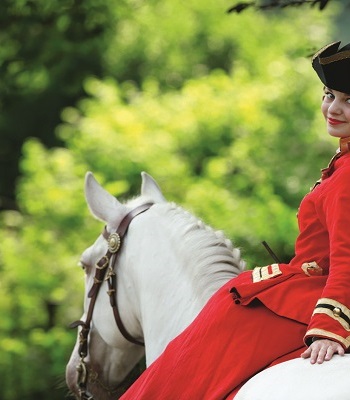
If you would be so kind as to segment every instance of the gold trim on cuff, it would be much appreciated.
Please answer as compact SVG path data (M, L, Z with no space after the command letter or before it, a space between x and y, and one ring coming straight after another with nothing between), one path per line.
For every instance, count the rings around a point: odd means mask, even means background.
M309 341L310 337L318 337L327 339L334 340L342 344L345 349L348 349L350 346L350 335L345 338L332 332L321 329L314 328L307 331L304 337L304 341L306 344L310 342Z
M318 300L318 301L314 310L313 315L318 314L325 314L335 320L339 322L345 330L350 331L350 326L349 322L350 318L350 310L343 304L335 300L327 298L322 298Z

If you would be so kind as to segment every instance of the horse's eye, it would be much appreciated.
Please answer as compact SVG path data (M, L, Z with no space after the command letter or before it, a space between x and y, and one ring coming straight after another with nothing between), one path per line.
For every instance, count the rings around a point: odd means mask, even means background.
M85 271L87 269L87 265L80 260L78 263L78 266L81 268Z

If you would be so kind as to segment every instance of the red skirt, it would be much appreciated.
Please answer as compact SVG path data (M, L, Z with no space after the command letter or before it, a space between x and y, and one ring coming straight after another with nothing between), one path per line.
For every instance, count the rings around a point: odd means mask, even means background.
M229 394L232 398L242 384L258 372L275 363L298 357L305 349L303 338L307 328L306 324L292 319L279 316L265 306L257 298L246 305L235 304L230 289L235 285L234 278L215 293L192 323L178 336L170 342L162 354L145 371L120 399L125 400L225 400Z

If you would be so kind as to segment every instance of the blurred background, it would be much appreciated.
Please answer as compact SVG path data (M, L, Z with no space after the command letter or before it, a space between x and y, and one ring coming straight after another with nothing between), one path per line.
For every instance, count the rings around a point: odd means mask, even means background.
M265 239L284 262L290 260L297 231L296 214L299 201L317 179L337 147L337 142L327 136L320 110L322 86L310 65L310 55L330 41L350 42L349 5L347 1L331 1L297 7L267 8L250 7L239 13L226 11L237 3L233 0L107 0L2 0L0 4L0 243L0 400L65 399L64 372L77 333L66 328L70 322L81 317L84 277L77 264L81 252L92 243L101 231L102 224L91 217L85 203L83 189L85 172L91 170L105 187L122 201L140 191L140 172L145 170L158 181L167 199L177 202L215 228L222 230L240 249L250 268L272 262L261 243Z

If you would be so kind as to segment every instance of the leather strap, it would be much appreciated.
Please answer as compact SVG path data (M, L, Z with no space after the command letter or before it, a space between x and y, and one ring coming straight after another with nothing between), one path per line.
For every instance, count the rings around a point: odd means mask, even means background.
M126 340L144 347L144 343L132 337L126 329L120 317L117 301L117 277L114 268L119 252L112 253L109 248L106 253L96 264L96 269L93 284L89 291L88 296L91 299L85 321L75 321L69 325L72 329L81 326L81 330L79 334L79 342L80 342L78 351L82 360L88 355L88 337L90 332L92 317L97 298L98 293L104 280L106 279L108 283L108 292L115 320L119 330ZM102 233L103 236L107 241L113 233L117 233L122 241L127 232L127 231L132 220L138 215L148 210L154 203L146 203L132 210L123 218L116 231L109 234L106 227L104 229Z
M127 230L132 220L138 215L149 209L154 203L147 203L137 207L128 213L123 219L116 230L116 233L118 233L121 239L124 237L127 232ZM106 227L105 227L102 233L103 237L107 240L109 239L110 233L109 234Z
M107 277L108 286L109 288L107 292L110 298L110 302L113 312L116 323L120 331L124 337L126 339L132 343L144 346L144 343L132 337L127 330L124 325L120 316L117 300L117 275L115 269L115 265L119 253L114 253L110 262L109 271ZM132 220L138 215L144 212L150 208L154 203L147 203L134 209L126 215L120 224L116 232L119 236L122 243L122 240L126 234L129 226ZM107 240L109 239L110 235L105 226L102 236Z

